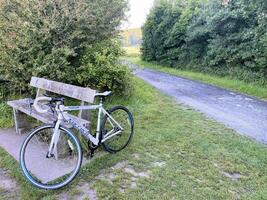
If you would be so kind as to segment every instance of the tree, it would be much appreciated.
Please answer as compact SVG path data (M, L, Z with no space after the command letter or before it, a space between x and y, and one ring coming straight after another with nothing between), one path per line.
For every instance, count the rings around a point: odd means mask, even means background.
M266 1L256 1L238 0L236 1L230 1L227 6L221 6L215 11L213 10L211 17L208 18L207 28L212 33L212 37L209 41L206 59L206 64L215 69L219 74L226 75L231 75L250 82L256 80L264 83L266 79L267 62L266 51L267 53L266 45L264 45L262 41L266 38L267 21L266 8Z
M159 1L156 1L154 6L151 11L145 24L143 27L143 40L142 51L143 59L148 60L152 60L163 63L173 66L177 64L178 60L180 60L183 48L186 42L186 37L187 27L195 13L197 12L201 1L192 0L188 1L176 0L163 0Z
M143 42L141 50L143 59L149 61L155 60L160 61L159 57L164 53L164 39L167 35L168 27L170 28L171 24L168 26L168 22L164 18L170 17L171 7L171 3L167 0L163 0L161 1L155 1L154 6L151 11L144 26L142 27L143 37Z
M267 39L267 1L263 0L234 0L230 1L226 0L192 0L188 1L176 0L166 0L164 1L158 1L152 10L143 28L144 41L142 48L142 55L143 59L166 64L173 67L207 72L223 76L228 75L250 82L256 81L259 83L265 84L267 80L267 47L266 43Z
M89 44L96 44L111 38L115 38L118 32L118 28L124 18L124 14L127 7L127 0L109 0L109 3L105 0L46 0L42 1L28 0L4 0L0 8L0 73L4 74L5 78L11 82L16 91L20 90L24 91L28 90L28 84L31 76L39 76L74 84L80 84L77 77L78 69L81 65L81 60ZM85 84L90 86L90 83Z

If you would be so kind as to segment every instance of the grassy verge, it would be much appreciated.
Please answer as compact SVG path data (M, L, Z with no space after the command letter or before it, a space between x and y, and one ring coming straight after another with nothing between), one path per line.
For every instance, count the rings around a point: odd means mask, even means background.
M130 47L125 47L123 48L124 50L127 55L127 57L134 57L132 58L136 57L139 57L140 55L140 47L136 46L128 46Z
M135 79L135 93L130 100L115 99L109 104L124 104L133 112L135 120L135 136L130 146L121 152L113 155L107 154L95 158L83 168L75 182L62 190L51 192L37 190L27 183L20 172L18 163L0 148L0 168L7 170L11 176L17 181L20 187L20 199L59 199L62 194L66 195L71 199L76 199L79 192L79 184L88 183L91 189L96 191L99 199L226 199L267 199L267 172L266 147L241 136L236 135L235 132L215 122L188 108L178 105L171 99L163 95L139 79ZM119 162L122 167L112 167ZM96 178L100 174L105 178Z
M12 114L12 109L5 103L1 103L0 101L0 128L8 128L12 126L13 125Z
M263 99L267 99L267 87L261 86L263 85L251 84L247 83L243 81L238 80L228 77L220 77L203 73L199 72L189 71L176 69L166 66L159 65L157 64L144 61L142 61L138 55L140 54L138 48L134 48L134 47L131 48L126 48L125 50L127 54L127 57L122 58L140 66L153 69L170 74L187 78L200 81L217 86L229 89L238 92L257 97Z

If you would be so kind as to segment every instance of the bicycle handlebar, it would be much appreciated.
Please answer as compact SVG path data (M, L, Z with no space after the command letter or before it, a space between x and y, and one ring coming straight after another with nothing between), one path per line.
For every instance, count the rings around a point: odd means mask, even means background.
M33 106L37 112L41 113L45 113L48 112L49 109L45 109L41 108L38 104L39 102L43 102L45 101L49 102L53 99L50 97L39 97L35 99L33 105Z

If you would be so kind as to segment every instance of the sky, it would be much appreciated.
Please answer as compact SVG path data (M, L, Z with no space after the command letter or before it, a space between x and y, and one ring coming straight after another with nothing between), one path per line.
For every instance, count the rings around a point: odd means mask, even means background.
M129 4L130 10L127 14L128 18L128 22L125 22L122 27L122 29L139 28L143 25L146 19L146 17L149 12L149 11L153 4L154 0L129 0Z

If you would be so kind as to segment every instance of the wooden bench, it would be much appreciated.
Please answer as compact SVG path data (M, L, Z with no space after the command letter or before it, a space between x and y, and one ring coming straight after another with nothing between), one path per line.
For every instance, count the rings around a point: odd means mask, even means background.
M31 86L37 88L36 98L43 96L46 92L50 92L59 95L69 97L74 99L81 100L81 105L86 105L94 102L96 91L89 88L85 88L68 84L63 83L49 80L42 78L32 77L30 84ZM26 115L30 116L36 119L41 122L50 124L54 122L57 118L56 114L53 114L52 111L45 113L38 113L33 107L30 107L30 101L33 101L33 99L18 99L20 100L8 101L7 104L13 108L16 132L20 134L24 131L32 128L31 123L27 120ZM90 123L89 118L89 111L80 111L78 115L79 116L75 116L70 114L68 115L73 118L84 126L89 127ZM43 107L47 107L44 104ZM67 125L69 124L64 124Z

